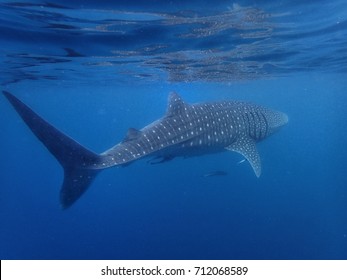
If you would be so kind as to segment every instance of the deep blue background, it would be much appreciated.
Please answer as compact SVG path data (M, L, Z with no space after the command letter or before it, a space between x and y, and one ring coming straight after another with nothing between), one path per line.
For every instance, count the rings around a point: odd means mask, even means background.
M286 75L279 71L261 78L224 83L199 81L193 82L170 82L160 79L149 82L131 82L131 78L122 82L111 83L102 79L103 75L117 77L113 68L96 68L93 81L83 77L85 64L68 64L80 74L71 71L72 78L65 72L61 74L65 79L45 79L39 72L36 79L28 79L28 71L21 63L19 73L10 57L11 49L7 49L5 60L11 61L11 71L7 72L1 87L12 92L47 120L84 145L97 152L102 152L122 140L129 127L141 128L165 114L168 92L177 91L189 103L228 99L247 100L288 113L289 123L278 132L258 145L263 171L261 178L256 178L248 162L237 164L243 157L231 152L188 159L175 159L164 164L150 165L144 159L124 168L113 168L102 172L84 196L68 210L62 211L57 200L64 173L56 160L33 135L3 96L0 96L1 157L0 166L0 259L347 259L347 208L346 145L347 137L346 122L347 86L344 60L336 54L337 71L324 71L324 62L321 66L308 65L308 71L291 69ZM202 175L215 170L228 171L228 176L206 177ZM13 47L14 53L24 47L6 37L7 45ZM291 65L291 56L279 60L285 65ZM95 52L94 46L84 46L81 50ZM300 56L292 63L305 65ZM40 65L50 71L51 64ZM317 56L327 50L317 49ZM333 32L337 45L342 44Z

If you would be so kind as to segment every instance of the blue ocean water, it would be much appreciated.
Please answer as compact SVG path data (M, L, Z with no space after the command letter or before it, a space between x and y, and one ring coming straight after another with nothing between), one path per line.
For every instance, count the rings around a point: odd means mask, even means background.
M347 180L346 171L347 39L347 4L344 0L324 1L194 1L148 1L0 1L1 89L12 92L48 121L93 151L102 152L122 140L129 127L141 128L165 114L168 92L179 92L185 101L193 103L215 100L247 100L288 113L290 122L277 133L257 145L262 161L262 176L256 178L249 164L238 154L231 152L186 159L178 158L164 164L150 165L144 159L126 167L109 169L100 174L87 192L70 209L62 210L59 203L59 192L63 177L63 169L26 126L4 97L0 97L1 156L0 191L0 259L347 259ZM226 172L226 176L203 176L216 170Z

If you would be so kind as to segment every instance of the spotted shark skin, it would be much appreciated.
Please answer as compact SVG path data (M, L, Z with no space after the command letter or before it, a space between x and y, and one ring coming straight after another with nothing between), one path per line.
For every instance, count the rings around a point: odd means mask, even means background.
M230 150L242 154L251 165L257 177L261 176L261 160L256 148L256 143L268 137L288 122L287 114L250 103L235 101L228 101L192 104L185 103L177 93L171 93L169 97L167 111L163 117L146 126L140 130L130 128L124 140L101 154L97 154L84 147L71 138L60 131L47 122L26 105L9 92L4 91L3 93L35 135L57 159L64 168L64 180L60 195L60 200L63 208L68 208L84 193L98 173L103 169L115 166L125 166L139 159L150 156L163 159L157 163L180 157L196 156Z

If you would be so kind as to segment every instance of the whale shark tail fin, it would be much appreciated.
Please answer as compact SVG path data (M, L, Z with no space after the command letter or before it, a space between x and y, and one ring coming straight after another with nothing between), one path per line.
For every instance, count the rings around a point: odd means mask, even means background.
M62 166L64 170L64 180L60 194L60 199L63 209L67 208L73 204L88 188L100 170L100 169L95 168L101 160L101 156L87 149L74 140L57 129L42 118L26 105L12 94L4 90L3 93L27 125L36 136L56 158Z

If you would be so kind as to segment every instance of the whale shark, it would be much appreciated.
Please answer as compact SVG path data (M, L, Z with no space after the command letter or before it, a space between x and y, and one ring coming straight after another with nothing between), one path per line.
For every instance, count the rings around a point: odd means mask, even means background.
M62 208L66 209L76 202L87 189L101 170L116 166L126 166L140 158L150 157L154 160L150 163L161 163L171 160L176 157L186 157L197 156L225 151L231 151L239 153L248 161L257 177L261 176L261 160L255 144L268 137L288 122L288 116L284 113L251 103L238 101L225 101L190 104L184 101L179 94L173 92L169 94L167 109L165 115L141 129L130 128L122 141L109 149L99 154L89 150L67 135L62 132L46 121L29 107L11 93L3 90L4 95L30 129L62 166L64 170L64 178L60 193L60 201Z

